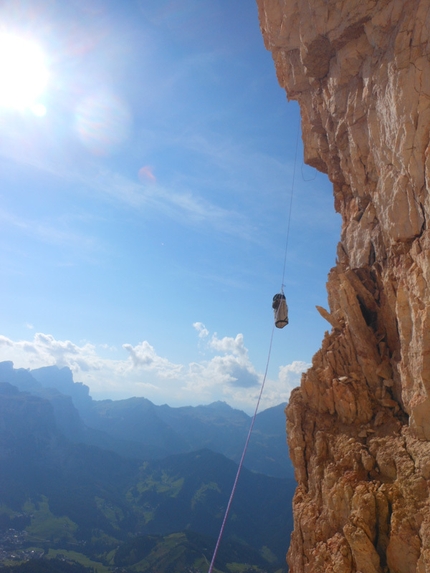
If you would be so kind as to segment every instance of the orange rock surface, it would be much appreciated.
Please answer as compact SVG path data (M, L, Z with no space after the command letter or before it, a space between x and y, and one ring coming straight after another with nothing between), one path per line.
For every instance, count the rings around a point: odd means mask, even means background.
M292 393L287 412L287 434L298 483L293 505L295 527L287 557L291 573L430 573L430 231L427 226L430 210L430 0L257 0L261 27L266 46L272 52L278 77L289 98L300 103L306 162L327 174L333 184L335 205L343 220L336 265L330 272L327 285L330 309L317 308L330 327L309 371L302 378L301 386Z

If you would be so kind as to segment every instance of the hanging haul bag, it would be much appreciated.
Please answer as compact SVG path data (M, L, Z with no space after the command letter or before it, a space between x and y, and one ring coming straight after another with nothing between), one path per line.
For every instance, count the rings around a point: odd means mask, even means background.
M275 325L277 328L281 328L285 327L288 323L288 308L285 295L282 293L277 293L273 298L272 307L274 310L274 315Z

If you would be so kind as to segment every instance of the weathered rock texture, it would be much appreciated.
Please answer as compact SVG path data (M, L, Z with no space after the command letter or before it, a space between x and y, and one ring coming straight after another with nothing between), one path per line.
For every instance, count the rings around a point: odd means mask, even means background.
M302 383L293 393L286 413L289 444L298 482L294 503L295 526L288 555L290 572L430 573L430 232L427 225L430 211L430 44L430 0L257 0L262 30L267 48L272 51L280 84L300 104L306 162L327 174L334 185L335 207L344 219L336 267L331 270L328 281L329 310L318 309L332 326Z

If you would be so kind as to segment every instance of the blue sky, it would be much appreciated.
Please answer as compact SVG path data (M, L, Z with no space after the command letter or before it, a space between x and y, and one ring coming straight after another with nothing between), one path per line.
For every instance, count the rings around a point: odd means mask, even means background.
M318 348L327 325L314 308L326 305L325 283L329 269L334 265L340 222L333 209L332 187L325 176L304 165L300 138L293 185L294 160L299 121L298 104L287 102L285 93L278 85L271 55L264 47L254 0L229 0L77 0L66 2L29 1L1 3L2 32L40 49L47 76L43 87L28 104L0 101L0 360L13 360L16 367L34 368L51 364L72 367L75 380L89 384L93 398L144 396L158 404L193 405L219 400L252 412L266 363L272 327L271 297L280 290L291 192L293 196L284 290L290 307L290 325L275 332L263 408L283 402ZM5 59L14 62L10 45Z

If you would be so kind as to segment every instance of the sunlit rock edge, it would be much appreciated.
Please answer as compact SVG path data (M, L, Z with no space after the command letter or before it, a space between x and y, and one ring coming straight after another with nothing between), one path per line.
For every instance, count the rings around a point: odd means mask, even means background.
M298 483L293 505L295 525L287 558L291 572L380 573L430 573L430 515L428 486L430 477L430 233L428 229L430 161L430 63L429 58L430 0L257 0L265 46L272 52L279 81L290 98L300 102L305 161L328 175L333 184L335 209L341 214L343 222L335 267L330 271L327 284L329 309L319 309L329 329L301 384L293 393L287 411L288 441Z

